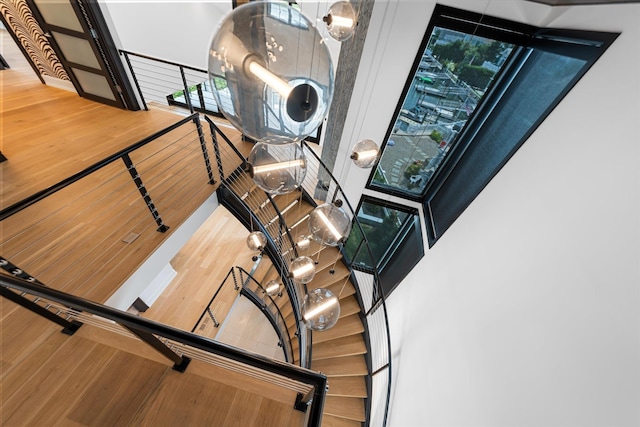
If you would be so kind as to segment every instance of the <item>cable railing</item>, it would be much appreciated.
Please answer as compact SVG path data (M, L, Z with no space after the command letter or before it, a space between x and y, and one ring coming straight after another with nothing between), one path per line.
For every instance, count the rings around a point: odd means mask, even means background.
M218 313L217 303L222 292L231 290L246 297L264 313L279 337L278 345L283 348L285 359L288 363L293 363L293 352L292 341L282 313L274 299L281 295L270 296L264 287L248 272L241 267L237 266L231 268L207 305L192 331L199 335L214 338L220 323Z
M388 322L384 297L380 284L377 270L364 267L359 263L352 263L342 250L345 263L351 272L351 281L355 284L365 323L365 332L368 349L367 353L370 376L368 383L368 426L385 426L388 412L391 386L391 349ZM287 270L292 259L281 255L296 248L289 232L292 227L283 220L279 211L274 214L264 214L274 203L260 191L255 191L255 185L245 172L247 160L242 154L235 150L235 154L243 163L242 167L230 171L224 165L228 160L223 156L218 157L219 174L224 178L224 183L251 213L248 216L255 215L259 224L263 224L267 235L272 237L276 247L276 263L281 262ZM355 245L357 248L351 260L367 258L371 260L367 265L375 265L368 241L353 209L339 184L311 147L302 141L302 146L306 159L307 172L300 189L303 193L299 198L314 204L342 202L343 207L353 220L353 227L359 232L352 234L361 240ZM210 125L215 145L220 138L228 144L232 145L221 130L208 119ZM292 297L301 302L305 290L300 286L294 284ZM299 197L295 193L289 198L294 202ZM298 331L305 330L304 325L300 324Z
M196 111L222 117L214 96L207 70L197 68L129 51L120 50L130 71L131 77L141 99L144 109L148 109L147 102L155 102L163 105L176 106L188 109L192 113Z
M354 210L339 184L312 148L303 141L302 146L306 158L307 175L302 185L305 191L312 196L315 201L323 201L327 203L334 203L338 200L342 201L342 206L352 219L353 227L356 232L352 231L351 236L361 240L356 243L357 250L351 257L343 256L345 262L352 272L352 278L355 282L366 322L366 328L371 380L369 384L370 390L368 404L369 413L368 426L385 426L388 414L391 388L391 347L386 306L377 270L363 267L360 263L351 262L357 259L362 259L361 252L369 260L368 265L375 265L373 256L365 233Z
M215 169L211 168L210 157L198 114L193 114L37 193L0 211L0 219L3 229L0 244L0 255L9 264L49 286L99 301L104 301L129 277L148 255L147 248L159 246L173 230L167 233L170 228L178 226L209 197L215 192L213 185L218 179ZM7 265L0 266L7 271Z
M241 292L245 296L257 306L266 316L279 336L279 345L283 348L285 355L285 360L293 364L293 351L292 340L283 315L277 304L276 299L282 297L282 291L272 296L263 285L259 282L248 272L241 267L236 267L236 271L239 273L240 281L242 285Z
M191 360L197 360L230 371L238 373L252 379L262 381L296 393L294 408L308 413L307 426L320 426L328 379L322 374L290 364L277 361L217 342L207 338L115 309L81 298L12 276L0 275L0 287L4 297L8 293L33 301L53 312L62 320L74 325L76 329L87 324L136 339L150 346L174 363L174 371L185 372Z
M215 123L205 116L210 129L218 161L218 172L222 178L221 188L229 190L227 196L221 197L221 201L244 222L246 226L252 230L259 230L263 232L269 241L266 251L278 269L289 298L295 317L296 324L295 328L299 346L299 358L301 366L309 367L311 360L311 333L301 320L301 306L306 290L304 285L297 284L289 278L289 267L297 252L293 239L282 216L271 197L257 187L245 172L246 164L246 159ZM294 199L291 203L298 203ZM222 149L223 146L231 149ZM240 160L241 165L237 166Z

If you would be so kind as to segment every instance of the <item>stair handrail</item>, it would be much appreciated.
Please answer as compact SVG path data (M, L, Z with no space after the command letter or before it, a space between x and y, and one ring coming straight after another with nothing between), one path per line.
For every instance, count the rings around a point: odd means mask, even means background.
M239 271L241 277L245 276L247 278L247 282L241 280L241 291L251 295L252 296L247 295L254 303L261 302L260 307L262 311L267 313L266 315L272 325L276 331L285 350L285 355L288 362L293 363L291 356L293 353L293 347L291 337L288 330L286 327L285 318L282 313L273 297L268 294L267 290L263 287L261 283L254 278L253 275L240 266L234 267ZM271 311L266 303L247 286L249 281L255 284L269 300L276 311L275 313ZM285 327L283 332L279 326L279 324ZM282 320L278 324L278 319ZM285 337L287 341L285 343ZM286 344L288 341L288 347Z
M282 247L282 238L279 246L254 212L232 189L230 181L237 169L230 173L224 171L219 147L218 134L232 150L242 163L239 169L243 171L247 168L248 161L233 143L209 117L205 116L205 120L210 126L211 135L218 164L218 170L221 181L221 189L227 189L239 203L246 207L247 212L250 216L249 224L253 230L253 224L257 225L267 237L268 243L267 251L276 266L280 270L281 276L290 299L296 320L296 332L300 344L299 349L301 366L310 367L311 359L311 331L302 323L301 306L304 295L301 295L291 278L288 277L290 263L283 258L282 254L291 250L297 255L296 246L282 215L273 202L271 198L267 195L277 213L280 229L284 229L289 246L285 252ZM302 290L306 294L306 285L302 285ZM220 201L224 203L224 197L221 197Z
M362 247L366 250L370 260L375 260L369 242L362 226L353 208L337 180L321 159L306 141L302 141L301 146L306 157L308 166L317 164L316 176L319 180L317 185L313 189L303 184L303 189L312 201L319 199L318 188L327 195L325 200L333 202L340 199L352 219L352 226L356 226L362 237L357 252L350 258L343 256L345 263L351 272L351 276L356 287L361 306L365 309L365 332L369 339L365 340L370 351L372 350L370 324L376 323L372 315L378 310L382 309L384 332L386 339L385 347L386 353L378 366L372 366L372 360L371 351L367 352L367 356L372 376L387 371L387 386L381 425L386 426L388 416L391 394L392 368L391 370L392 352L389 329L389 325L384 293L381 286L378 269L372 261L373 268L364 268L353 263ZM365 305L363 300L362 283L364 276L355 272L361 272L374 276L370 295L372 299L370 305ZM367 407L367 425L371 425L372 403L368 398ZM333 196L329 197L331 188L333 186ZM344 248L341 244L341 250L344 255ZM314 171L308 170L307 174ZM328 178L329 182L324 181Z
M0 222L34 204L84 178L110 164L121 159L136 150L187 123L191 121L195 122L199 124L199 114L194 113L163 129L135 143L130 145L111 155L89 166L73 175L58 182L45 189L41 190L26 198L0 210Z
M364 268L351 262L357 258L358 252L344 264L350 269L350 276L356 288L358 301L364 312L363 321L365 328L366 344L369 350L366 355L370 376L368 383L368 396L372 396L373 376L386 374L386 389L384 393L377 393L385 400L374 405L371 398L367 399L367 427L372 425L373 408L383 408L383 412L379 414L380 420L379 425L386 426L390 404L392 372L391 365L391 346L386 305L377 267L369 268ZM330 202L340 199L351 217L353 224L360 232L363 241L358 246L358 251L365 249L372 261L374 258L368 240L353 208L337 180L315 152L306 142L302 140L300 144L307 159L307 174L302 184L301 189L306 200L316 205L315 200L323 199ZM380 355L372 355L374 349L380 346L371 346L372 338L371 332L374 326L384 342L383 346L386 351ZM217 144L216 131L231 147L235 146L212 121L205 117L206 121L210 123L214 144ZM243 169L248 161L237 150L233 149L243 161ZM382 326L378 318L375 313L382 313ZM340 251L345 255L343 245L341 245ZM371 301L365 301L364 296L370 297ZM318 181L314 184L313 172ZM300 319L300 311L295 314ZM317 167L316 171L311 170L313 166ZM222 165L218 164L221 172ZM326 198L321 195L325 192ZM332 191L333 195L329 197Z
M169 343L179 343L191 348L264 371L283 378L278 382L285 386L288 380L293 382L290 387L298 387L294 383L306 384L311 387L311 401L303 401L303 394L299 392L299 399L296 403L302 410L306 405L309 409L309 426L320 426L322 417L327 385L327 377L323 374L308 369L269 358L240 349L158 322L154 321L113 308L70 294L30 282L14 276L0 275L0 287L28 294L60 304L71 309L70 315L77 313L84 313L99 317L118 324L133 332L141 338L150 337L158 343L158 337L165 339ZM190 358L181 356L187 363ZM245 373L250 374L253 370L247 369ZM176 350L167 347L169 353ZM148 344L156 346L147 340Z

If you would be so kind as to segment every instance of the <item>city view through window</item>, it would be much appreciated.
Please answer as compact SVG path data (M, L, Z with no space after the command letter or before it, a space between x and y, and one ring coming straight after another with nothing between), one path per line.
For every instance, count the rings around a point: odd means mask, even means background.
M420 195L456 140L461 131L511 53L514 49L514 45L435 26L417 69L414 74L398 115L394 119L394 125L371 182L374 186L416 195Z

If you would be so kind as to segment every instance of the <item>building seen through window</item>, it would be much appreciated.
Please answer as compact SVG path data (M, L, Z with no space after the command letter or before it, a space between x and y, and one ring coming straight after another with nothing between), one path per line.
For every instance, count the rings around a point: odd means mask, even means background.
M423 53L389 137L383 154L375 172L372 182L377 185L420 195L438 167L454 144L460 132L480 102L487 90L513 50L511 44L435 26Z

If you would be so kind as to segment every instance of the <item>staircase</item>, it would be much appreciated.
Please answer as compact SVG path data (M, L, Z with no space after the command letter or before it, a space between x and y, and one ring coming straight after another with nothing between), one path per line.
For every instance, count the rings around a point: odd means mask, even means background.
M316 263L316 276L307 286L308 291L321 287L329 289L340 298L341 311L339 320L334 327L326 331L312 333L311 369L322 372L328 377L329 388L324 409L323 426L360 426L366 419L365 404L367 396L366 379L368 371L365 357L367 350L363 334L365 329L361 317L361 310L356 295L356 290L350 279L350 271L342 262L339 250L312 242L307 250L298 250L298 255L310 256ZM228 188L248 206L263 225L281 251L282 261L290 263L295 256L289 236L294 240L298 235L308 235L308 217L314 206L302 199L300 190L269 198L266 193L256 186L245 171L237 171L232 181L228 182ZM285 292L276 302L285 319L286 326L291 337L295 364L300 364L299 323L295 315L294 304ZM279 270L272 266L280 261L272 259L272 264L266 268L256 270L254 277L263 284L273 279L282 279ZM279 212L287 228L281 228Z
M244 161L242 166L232 169L225 165L235 163L223 155L217 157L220 176L224 182L218 193L220 202L252 231L259 230L267 235L269 242L264 252L273 263L256 268L253 276L264 285L270 280L277 279L286 286L282 296L275 299L291 338L291 352L294 363L324 373L328 379L328 390L323 413L323 426L386 426L386 420L391 373L388 328L385 306L376 271L350 267L338 248L325 246L313 241L306 247L301 248L296 243L299 237L310 235L308 221L310 212L318 205L340 199L344 202L343 207L354 221L354 227L360 226L350 205L338 183L310 147L303 145L307 161L307 173L301 187L288 194L271 196L257 186L247 172L248 167L245 156L236 149L235 154ZM341 308L339 321L329 330L311 332L301 320L301 306L306 293L317 288L329 288L339 299ZM299 256L308 256L317 263L314 279L305 285L294 283L287 275L292 261ZM217 146L233 145L211 120L207 119L217 153L230 151ZM369 251L366 238L361 237L357 248Z

